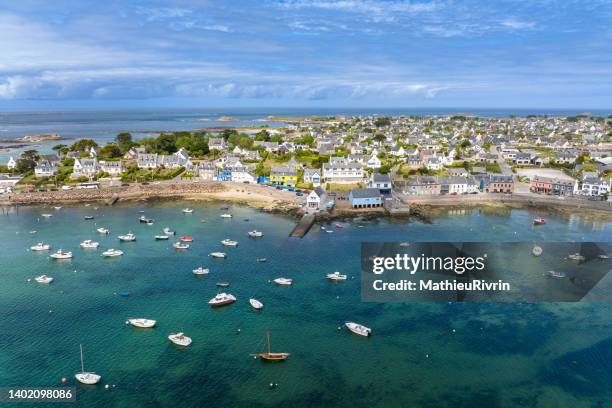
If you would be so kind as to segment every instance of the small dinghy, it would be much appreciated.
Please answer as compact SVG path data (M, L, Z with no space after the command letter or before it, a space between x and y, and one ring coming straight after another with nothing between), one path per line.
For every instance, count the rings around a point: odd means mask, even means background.
M220 217L223 218L229 219L233 217L232 216L231 214L221 214Z
M181 332L178 333L169 335L168 338L171 342L179 346L186 347L192 344L192 339Z
M185 208L181 211L185 214L191 214L193 213L193 209L187 208Z
M193 242L193 238L189 236L183 236L179 238L180 241L185 242Z
M227 254L222 252L213 252L208 255L215 258L226 258L227 256Z
M371 336L372 330L369 328L360 324L353 322L346 322L345 325L350 331L358 335L362 336L367 337Z
M144 318L137 318L133 319L128 319L125 324L131 325L135 327L142 328L151 328L155 326L157 321Z
M566 277L566 273L557 271L551 270L546 273L551 277L558 278L564 278Z
M326 275L326 278L333 281L343 281L347 280L347 275L343 274L339 274L341 273L337 271Z
M155 238L155 240L168 240L169 238L169 236L167 235L157 235L153 238Z
M216 286L219 287L229 287L230 285L230 283L228 282L220 282L216 283Z
M168 227L164 227L166 228L163 228L163 233L167 235L175 235L176 233L176 232L172 230Z
M238 246L238 243L239 242L228 239L225 239L221 241L221 244L225 246L235 247Z
M121 291L117 294L120 296L123 297L127 297L131 294L127 291Z
M42 275L34 278L37 283L44 284L50 284L52 281L53 283L54 278L51 277L46 275Z
M249 301L250 305L255 309L258 310L262 309L264 305L258 300L253 298L249 299Z
M30 246L30 250L35 251L43 251L50 250L51 246L48 244L41 243L37 243L37 244L31 247Z
M267 258L259 258L258 257L257 262L263 263L267 262Z
M209 270L208 268L198 267L200 268L193 269L192 272L195 275L205 275L209 274Z
M80 247L87 249L97 249L99 245L99 243L91 240L86 240L81 243L80 242Z
M570 254L568 257L569 259L577 261L582 261L586 258L579 253L574 253L576 254Z
M185 243L179 242L177 242L173 244L174 249L185 250L190 248L190 245Z
M248 234L249 236L255 238L264 236L263 235L263 233L261 231L253 230L254 231L249 231Z
M50 255L51 258L56 259L69 259L73 257L72 252L63 252L60 248L58 251Z
M99 227L101 228L97 228L97 232L101 234L105 234L105 235L109 234L109 230L107 228Z
M40 215L44 218L49 218L53 216L52 214L44 213L46 214L42 214Z
M533 225L542 225L546 224L546 220L543 218L535 218L533 221Z
M81 368L82 368L81 372L76 374L75 375L76 380L83 384L92 385L97 384L101 380L101 376L93 372L85 372L84 368L83 349L81 344L80 346Z
M598 259L602 260L606 260L609 259L609 256L605 254L600 254L599 256L598 254Z
M88 215L89 216L84 216L84 220L93 220L94 218L94 216Z
M115 257L123 255L123 251L119 250L116 250L111 248L106 251L102 252L101 256L106 257Z
M293 281L293 280L288 278L280 277L281 278L277 278L272 281L278 285L282 285L287 286L292 285Z

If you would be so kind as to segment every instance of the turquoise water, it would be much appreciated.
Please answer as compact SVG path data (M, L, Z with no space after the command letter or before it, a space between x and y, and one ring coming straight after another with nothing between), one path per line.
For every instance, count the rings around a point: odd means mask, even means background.
M360 303L359 254L361 241L610 241L612 223L549 217L546 227L531 227L532 214L522 211L487 214L476 209L441 217L432 223L381 220L349 222L329 235L317 226L303 239L287 238L295 220L231 205L232 220L220 219L221 205L196 205L193 215L182 215L183 203L162 203L148 206L49 208L24 208L0 218L0 331L0 386L54 386L80 369L79 344L84 344L86 368L103 376L100 386L77 386L77 407L196 407L216 405L230 407L301 406L376 407L472 407L476 406L573 407L609 406L612 402L612 338L610 334L612 307L608 304L512 304ZM270 330L273 350L292 353L285 363L267 364L248 356L261 349L262 338ZM195 238L190 250L176 252L169 241L153 241L164 225ZM217 293L216 281L230 281L228 291L239 299L234 305L214 310L206 302ZM28 248L41 240L76 254L70 261L51 261L46 253L29 252ZM364 339L337 328L347 319L372 327L374 336ZM158 320L157 328L142 331L123 324L129 317L144 317ZM193 346L182 350L169 343L166 336L180 330L193 338ZM350 275L349 281L335 284L325 280L325 274L337 270ZM106 260L99 253L110 247L123 249L125 256ZM43 273L56 278L49 287L26 280ZM294 278L294 287L277 287L268 281L281 276ZM101 242L100 250L83 250L77 245L87 238ZM132 230L137 236L137 242L120 244L115 236ZM260 313L250 309L248 298L258 297L266 306ZM199 266L210 267L210 275L198 279L190 271ZM218 242L225 237L240 241L238 248L224 248ZM138 223L139 209L156 222L152 227ZM229 253L226 260L213 260L206 254L220 250ZM265 237L255 240L245 235L251 229L263 230ZM96 225L110 228L110 236L100 236L95 232ZM126 299L115 294L123 290L131 292ZM54 213L49 220L39 216L44 212ZM95 220L85 222L84 215L95 215ZM260 257L269 258L267 263L255 262Z

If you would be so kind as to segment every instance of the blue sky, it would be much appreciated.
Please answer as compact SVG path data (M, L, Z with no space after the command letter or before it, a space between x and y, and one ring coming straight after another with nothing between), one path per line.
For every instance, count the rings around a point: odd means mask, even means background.
M163 1L0 1L0 109L127 108L168 107L447 107L612 108L612 0L520 1L351 1Z

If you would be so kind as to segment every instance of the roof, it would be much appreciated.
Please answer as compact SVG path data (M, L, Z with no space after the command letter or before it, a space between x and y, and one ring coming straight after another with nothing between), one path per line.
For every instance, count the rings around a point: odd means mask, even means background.
M372 178L373 182L378 183L387 183L391 181L390 177L388 174L384 174L376 173L372 175Z
M374 188L365 188L361 189L355 189L350 192L352 196L352 198L377 198L381 196L381 195L378 189Z

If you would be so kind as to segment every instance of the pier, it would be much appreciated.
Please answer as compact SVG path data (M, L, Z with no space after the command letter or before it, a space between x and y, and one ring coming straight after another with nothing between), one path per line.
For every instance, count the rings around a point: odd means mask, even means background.
M117 193L113 194L111 198L107 201L107 205L112 206L119 200L119 197Z
M301 238L305 236L315 222L315 214L308 214L304 215L289 235L291 237L297 237Z

